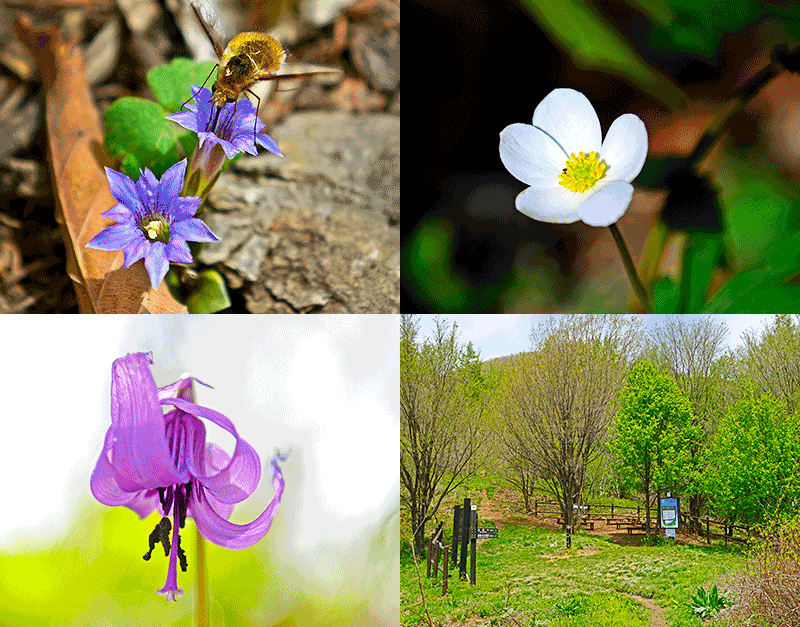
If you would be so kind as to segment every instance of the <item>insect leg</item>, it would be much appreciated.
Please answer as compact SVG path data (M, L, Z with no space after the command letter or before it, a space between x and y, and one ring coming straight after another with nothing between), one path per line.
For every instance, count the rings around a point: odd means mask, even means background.
M210 78L212 73L214 72L214 70L218 68L218 64L215 64L214 69L213 67L211 71L203 83L201 87L205 87L206 84ZM181 104L181 111L182 111L184 107L188 102L194 98L194 95L191 95L190 98L185 101Z
M257 131L257 126L258 116L260 105L260 98L252 91L249 88L245 90L256 98L258 103L257 105L256 116L254 122L254 133L253 137L254 143L254 148L256 147L256 143L255 143Z

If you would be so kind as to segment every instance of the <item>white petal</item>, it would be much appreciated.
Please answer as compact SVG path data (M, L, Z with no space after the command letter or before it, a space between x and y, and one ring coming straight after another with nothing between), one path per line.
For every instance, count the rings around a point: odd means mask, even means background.
M555 140L567 154L583 151L587 154L592 151L600 152L602 135L599 119L593 107L586 96L573 89L560 88L552 91L541 101L534 111L533 124L541 129Z
M633 192L633 186L626 182L620 181L614 181L602 188L585 201L578 209L581 220L592 226L608 226L616 222L625 212L630 203Z
M505 128L500 134L500 158L506 168L514 177L527 184L542 187L558 183L558 173L562 170L567 159L563 152L551 138L540 130L530 125L515 123Z
M609 168L606 175L610 180L631 182L640 172L645 162L648 150L648 138L646 129L641 119L634 114L624 114L616 119L611 126L603 142L599 157L608 164Z
M530 187L519 194L516 199L515 205L518 210L529 217L543 222L558 223L572 223L581 219L578 209L581 194L569 191L564 187L559 185L554 187L542 188Z

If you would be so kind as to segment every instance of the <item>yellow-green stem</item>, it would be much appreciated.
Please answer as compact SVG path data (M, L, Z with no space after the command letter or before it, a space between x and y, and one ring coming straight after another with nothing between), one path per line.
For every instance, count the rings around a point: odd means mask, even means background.
M622 257L627 272L630 280L640 300L645 313L653 313L649 298L645 289L637 273L631 256L619 230L615 222L609 226L609 227Z
M209 619L208 586L206 567L205 541L200 532L196 529L196 556L195 560L197 568L196 583L196 627L209 627Z

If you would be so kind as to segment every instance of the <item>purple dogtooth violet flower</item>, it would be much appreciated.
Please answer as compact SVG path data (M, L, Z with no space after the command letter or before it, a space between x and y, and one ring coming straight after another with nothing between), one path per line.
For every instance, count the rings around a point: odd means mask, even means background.
M112 368L112 423L106 433L103 448L91 478L91 492L104 505L128 507L144 519L157 509L162 518L149 537L149 549L143 558L148 561L156 544L160 543L169 559L166 584L156 592L174 601L184 592L177 585L177 563L185 573L188 561L180 543L180 532L187 518L193 519L201 535L217 545L231 549L244 549L256 543L266 535L280 505L285 483L278 463L289 456L276 454L271 463L274 497L262 513L250 524L238 525L228 521L234 505L251 495L260 480L261 468L258 454L237 432L232 422L220 412L194 404L193 381L204 384L191 376L157 389L151 370L152 353L133 353L114 361ZM232 456L215 444L206 441L206 429L200 418L209 420L231 433L237 442ZM172 407L165 415L162 406Z

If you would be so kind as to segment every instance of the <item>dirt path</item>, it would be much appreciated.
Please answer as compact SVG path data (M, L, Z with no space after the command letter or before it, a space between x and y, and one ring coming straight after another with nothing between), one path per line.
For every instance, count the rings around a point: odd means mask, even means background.
M624 593L628 596L634 599L649 609L651 613L651 627L668 627L664 614L663 608L653 602L653 600L629 593Z
M536 517L531 514L521 516L518 512L513 512L507 507L498 506L498 501L488 498L485 490L480 493L481 498L479 507L481 518L492 521L500 530L506 522L517 523L523 522L537 526L561 530L554 517ZM587 533L602 535L611 538L614 543L621 545L639 545L641 535L629 535L625 532L620 533L613 524L606 524L602 522L596 522L594 530ZM650 599L629 593L623 593L645 606L651 613L651 627L668 627L663 608ZM597 553L597 549L579 549L576 554L592 554ZM540 555L549 560L569 557L569 555ZM684 542L701 543L692 538L687 538ZM514 502L509 499L501 502ZM477 541L480 545L483 540Z

